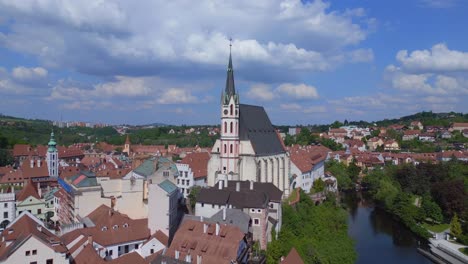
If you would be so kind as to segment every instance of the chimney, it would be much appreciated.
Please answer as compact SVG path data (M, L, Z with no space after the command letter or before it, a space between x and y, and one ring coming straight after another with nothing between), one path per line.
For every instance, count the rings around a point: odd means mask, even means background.
M37 189L39 197L42 198L42 190L40 186L40 183L37 183Z
M250 190L253 190L254 188L254 182L252 179L250 182Z
M203 233L206 234L207 232L208 224L204 223L203 226Z
M42 232L42 225L37 225L37 228L39 232Z
M236 192L240 192L240 181L237 181L236 184Z
M180 253L177 249L175 252L175 259L179 259L180 255Z
M216 236L218 236L220 232L220 226L218 222L216 224L216 231L215 229L216 233Z
M88 242L89 245L93 246L93 238L90 234L88 237L87 243Z
M200 222L203 222L203 216L200 216Z
M31 157L30 162L30 167L33 168L34 166L34 161Z
M226 205L223 209L223 221L226 221L226 209L227 211L226 207Z
M220 181L218 181L219 189L220 191L223 187L223 183L220 179Z
M225 179L224 182L224 187L227 188L228 186L228 179Z
M41 160L38 159L37 162L37 167L39 167L40 169L41 165Z

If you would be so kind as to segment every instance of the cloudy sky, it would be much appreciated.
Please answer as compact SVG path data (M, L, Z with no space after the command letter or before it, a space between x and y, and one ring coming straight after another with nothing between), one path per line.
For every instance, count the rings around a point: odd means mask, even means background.
M215 124L219 122L220 93L224 88L231 37L236 86L242 103L264 105L274 124L304 124L327 123L337 120L377 120L411 114L422 110L468 112L468 0L441 0L361 1L240 0L226 1L204 0L137 1L109 0L0 0L0 113L24 117L57 120L76 120L94 122L139 124L157 122L173 124Z

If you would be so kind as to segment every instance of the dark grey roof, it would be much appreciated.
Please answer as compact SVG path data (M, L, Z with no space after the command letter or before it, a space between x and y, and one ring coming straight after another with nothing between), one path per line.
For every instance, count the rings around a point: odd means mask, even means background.
M249 231L250 216L242 211L243 210L227 208L229 209L226 209L226 220L223 220L223 210L221 210L210 218L209 219L210 222L232 225L239 227L244 233L248 233Z
M216 189L214 188L202 188L197 198L197 202L204 203L214 204L223 205L227 204L229 197L229 191Z
M263 156L285 153L285 150L274 128L271 123L269 118L263 107L243 104L239 104L239 136L241 140L250 140L256 155Z
M234 95L235 95L236 92L235 91L234 76L232 62L232 57L230 53L228 67L227 71L227 75L225 91L225 96L227 96L229 98Z
M268 206L269 199L268 194L262 191L258 191L244 190L239 192L225 189L220 190L216 188L205 188L200 190L200 192L197 198L197 203L206 203L211 204L224 205L228 204L238 209L249 208L264 208Z
M277 202L281 202L282 198L283 192L274 185L275 184L264 182L254 182L253 189L254 191L258 191L265 192L268 196L271 201ZM228 181L228 185L226 189L233 191L235 191L237 182L241 183L240 184L240 189L241 191L250 190L250 181Z

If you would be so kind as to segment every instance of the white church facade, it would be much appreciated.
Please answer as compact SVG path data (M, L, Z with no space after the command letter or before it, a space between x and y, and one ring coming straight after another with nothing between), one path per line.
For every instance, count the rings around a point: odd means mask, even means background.
M239 96L236 92L234 82L234 76L232 64L232 58L230 54L227 75L226 86L221 98L221 137L215 143L212 149L211 156L208 165L208 185L213 186L222 180L225 185L230 180L241 181L268 182L272 183L282 191L284 196L288 196L290 188L290 158L278 134L271 123L269 118L263 107L259 106L240 104Z

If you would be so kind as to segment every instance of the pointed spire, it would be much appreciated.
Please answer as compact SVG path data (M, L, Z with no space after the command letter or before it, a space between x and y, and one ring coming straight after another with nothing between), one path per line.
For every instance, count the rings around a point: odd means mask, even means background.
M234 82L234 75L232 63L231 46L232 48L232 39L230 39L230 50L228 67L227 72L226 86L225 91L225 95L228 97L230 97L236 94Z
M48 145L48 152L55 152L56 150L56 143L54 137L54 133L52 130L51 135L51 137L49 142Z

